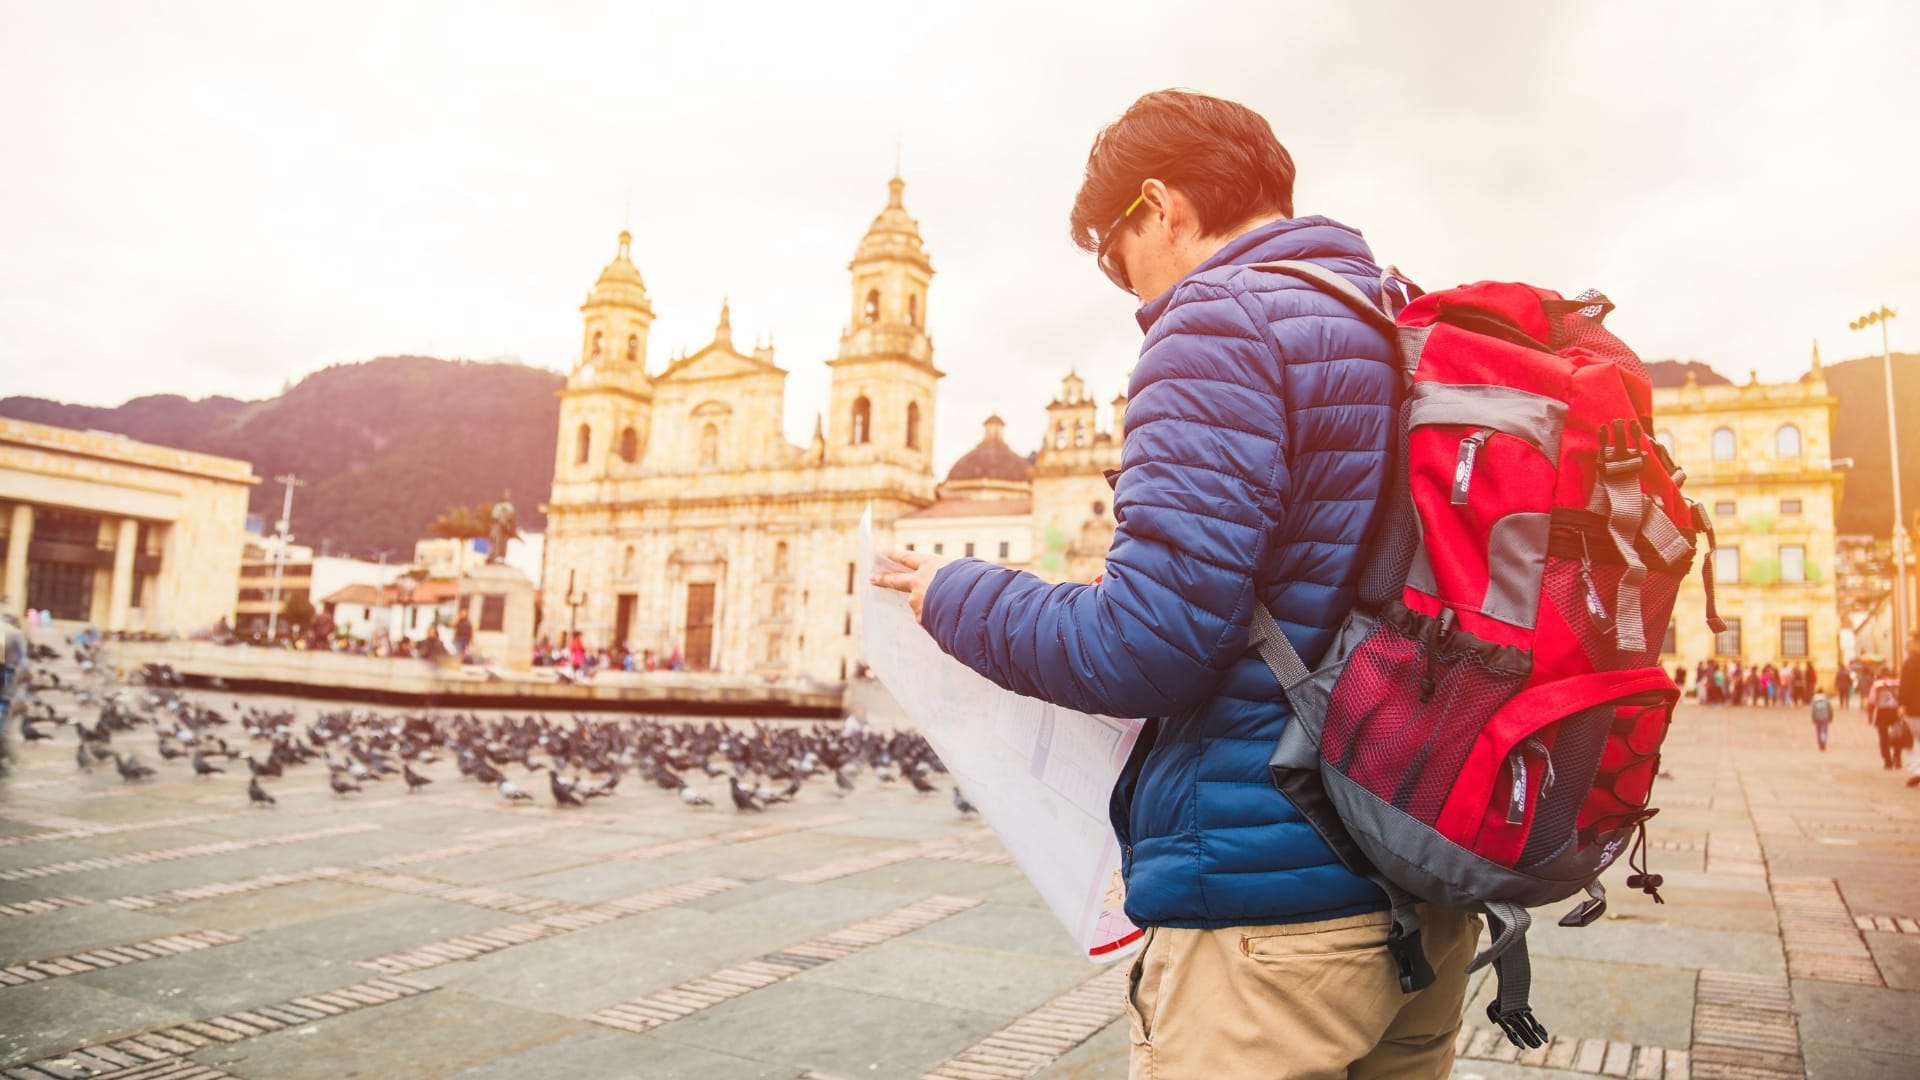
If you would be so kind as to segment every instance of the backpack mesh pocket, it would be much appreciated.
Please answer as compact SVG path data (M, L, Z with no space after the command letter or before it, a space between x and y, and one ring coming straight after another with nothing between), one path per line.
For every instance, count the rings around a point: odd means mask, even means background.
M1529 673L1524 654L1513 648L1491 645L1445 623L1398 607L1388 613L1349 658L1330 702L1323 739L1324 758L1362 787L1426 824L1434 823L1481 728L1524 685Z

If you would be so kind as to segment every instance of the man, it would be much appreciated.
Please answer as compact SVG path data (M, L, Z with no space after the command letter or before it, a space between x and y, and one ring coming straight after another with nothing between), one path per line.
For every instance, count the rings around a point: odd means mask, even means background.
M1878 746L1884 770L1899 770L1902 764L1903 744L1900 736L1903 732L1901 683L1889 667L1883 666L1869 688L1868 721L1875 727L1878 737Z
M1111 549L1099 585L1055 585L990 563L888 551L908 572L876 575L874 584L901 590L941 648L1005 688L1079 710L1150 719L1110 798L1113 824L1122 844L1128 915L1148 932L1128 993L1134 1077L1443 1077L1449 1072L1477 925L1466 913L1423 908L1425 950L1439 980L1417 994L1403 994L1387 948L1388 902L1376 886L1346 870L1268 777L1267 760L1291 713L1267 665L1248 647L1253 605L1264 604L1309 665L1319 660L1353 601L1364 546L1387 478L1399 383L1393 343L1335 298L1292 276L1245 268L1269 260L1310 260L1377 296L1381 272L1360 233L1326 218L1293 216L1294 164L1264 119L1239 104L1190 92L1149 93L1095 139L1071 217L1073 237L1116 285L1143 301L1135 317L1146 336L1131 383Z
M1920 787L1920 633L1916 633L1908 642L1908 652L1902 668L1899 693L1903 718L1910 733L1907 788Z
M14 755L7 733L7 722L17 683L24 683L28 653L28 640L17 617L10 613L0 614L0 777L9 772Z

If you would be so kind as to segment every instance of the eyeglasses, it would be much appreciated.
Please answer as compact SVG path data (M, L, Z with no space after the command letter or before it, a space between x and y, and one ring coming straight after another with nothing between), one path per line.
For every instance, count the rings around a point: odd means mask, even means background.
M1096 260L1099 267L1114 284L1128 294L1135 294L1124 266L1117 259L1113 250L1114 243L1130 217L1146 200L1144 194L1135 199L1102 236L1096 252Z

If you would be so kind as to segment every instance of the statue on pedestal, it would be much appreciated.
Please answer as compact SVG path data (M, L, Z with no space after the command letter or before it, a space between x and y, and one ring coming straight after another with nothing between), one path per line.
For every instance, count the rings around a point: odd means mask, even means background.
M508 541L518 535L514 508L510 500L510 491L503 491L502 499L492 507L490 545L486 563L491 564L503 562Z

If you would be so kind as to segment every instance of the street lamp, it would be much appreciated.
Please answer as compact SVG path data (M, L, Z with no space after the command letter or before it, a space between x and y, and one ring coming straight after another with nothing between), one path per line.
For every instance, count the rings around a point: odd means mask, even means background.
M291 542L290 523L294 487L304 485L295 474L289 473L274 478L285 486L282 515L277 524L278 543L275 560L270 605L268 642L272 642L277 637L277 619L280 607L280 590L287 545Z
M1908 621L1904 542L1905 523L1903 510L1893 375L1887 325L1897 314L1896 310L1884 305L1879 309L1849 322L1849 329L1860 330L1878 323L1882 331L1883 363L1893 490L1893 518L1892 551L1895 568L1894 633L1891 652L1895 657L1904 654Z

